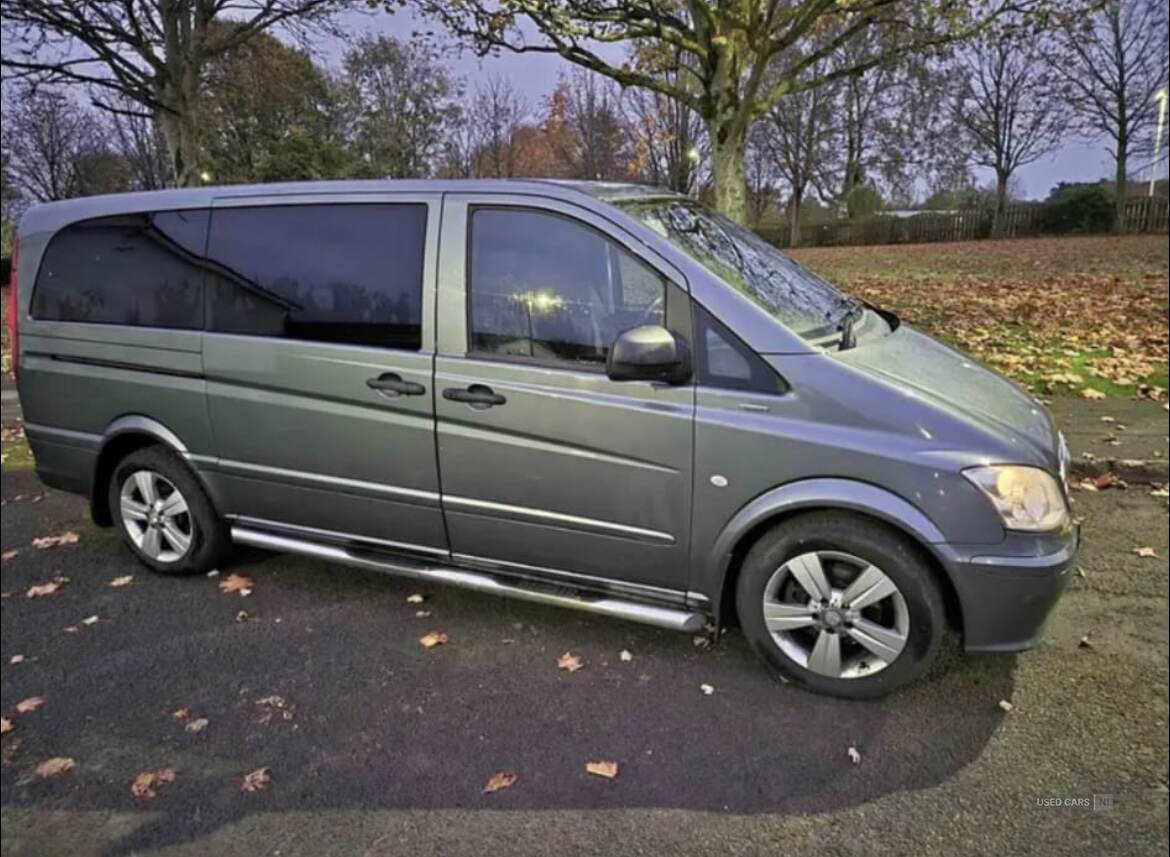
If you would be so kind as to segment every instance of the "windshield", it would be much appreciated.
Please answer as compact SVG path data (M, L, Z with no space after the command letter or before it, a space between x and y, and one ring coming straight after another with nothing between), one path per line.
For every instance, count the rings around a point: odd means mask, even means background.
M783 254L753 232L694 202L684 199L614 200L621 209L664 237L802 336L814 336L831 333L858 303Z

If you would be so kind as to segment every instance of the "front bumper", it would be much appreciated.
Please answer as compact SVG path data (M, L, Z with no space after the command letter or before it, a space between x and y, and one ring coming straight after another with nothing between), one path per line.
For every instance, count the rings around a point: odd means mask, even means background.
M1039 642L1048 616L1065 589L1080 541L1080 525L1072 525L1060 533L1032 536L1012 533L1004 544L996 547L939 545L941 559L957 593L960 604L965 650L976 652L1011 652L1029 649Z

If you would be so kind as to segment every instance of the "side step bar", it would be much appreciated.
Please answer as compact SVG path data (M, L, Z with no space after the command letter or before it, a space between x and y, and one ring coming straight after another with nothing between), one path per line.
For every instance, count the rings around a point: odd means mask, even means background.
M241 527L232 527L231 536L234 542L273 551L303 555L355 567L379 571L416 580L448 584L477 591L539 603L576 609L673 630L697 633L706 625L706 616L700 612L650 605L603 596L567 593L500 579L492 575L421 561L417 563L367 551L361 551L339 546L327 545Z

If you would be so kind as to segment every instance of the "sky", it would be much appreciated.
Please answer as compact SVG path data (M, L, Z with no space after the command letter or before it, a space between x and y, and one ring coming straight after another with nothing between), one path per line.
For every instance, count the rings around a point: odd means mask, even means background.
M1019 169L1015 185L1022 198L1043 199L1054 185L1062 181L1071 182L1093 181L1113 174L1112 160L1104 141L1069 141L1049 155ZM473 86L476 79L486 75L504 75L523 93L534 108L538 108L542 99L553 89L560 74L571 70L571 64L555 55L541 54L509 54L479 59L466 50L462 55L451 59L452 71ZM437 26L421 23L406 11L389 14L380 11L372 14L347 14L342 22L355 33L386 34L408 40L413 31L431 29L442 32ZM338 45L322 51L324 60L336 64L345 45ZM1166 144L1157 177L1167 176ZM992 176L976 174L980 181L990 182ZM1135 178L1148 180L1148 173L1139 173Z

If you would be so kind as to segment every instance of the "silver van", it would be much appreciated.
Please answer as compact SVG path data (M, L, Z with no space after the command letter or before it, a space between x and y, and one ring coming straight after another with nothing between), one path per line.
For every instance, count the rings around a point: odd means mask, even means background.
M767 665L811 690L852 698L879 697L923 674L952 628L970 651L1017 651L1033 646L1065 583L1078 541L1064 482L1067 453L1050 417L1036 401L974 361L901 323L894 314L845 295L751 233L686 197L630 185L534 181L372 181L188 189L81 199L34 207L22 219L9 318L28 438L44 483L88 496L95 523L117 527L137 559L162 574L202 573L222 562L233 542L695 632L735 622Z

